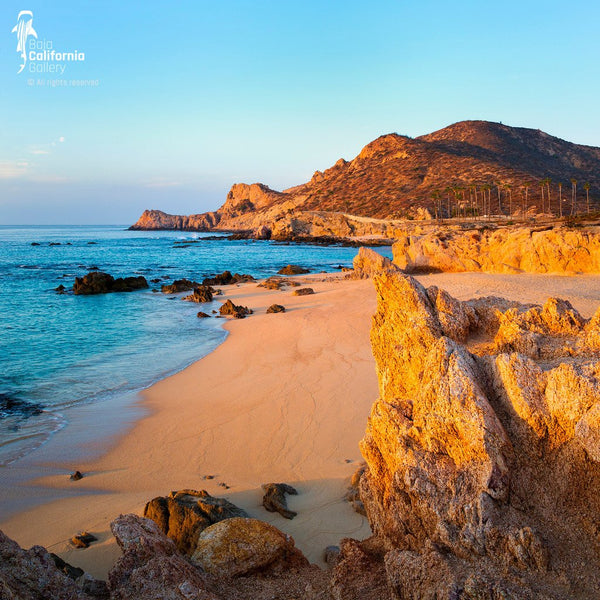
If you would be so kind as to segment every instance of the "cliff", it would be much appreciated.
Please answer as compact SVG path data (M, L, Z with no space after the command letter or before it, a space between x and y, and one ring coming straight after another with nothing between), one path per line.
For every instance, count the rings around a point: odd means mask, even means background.
M324 171L316 171L310 181L279 193L260 183L233 185L224 204L215 212L181 217L147 210L132 228L137 229L255 230L262 225L275 230L282 219L289 230L295 227L286 217L293 211L305 230L316 220L324 221L323 214L333 215L326 225L327 235L338 235L335 220L346 216L391 220L409 218L426 219L436 216L530 213L568 214L572 211L586 212L588 192L591 208L596 207L596 200L600 194L600 148L574 144L533 129L519 128L482 121L464 121L424 136L412 138L394 133L382 136L366 145L356 157L349 161L341 159ZM579 182L577 204L571 205L571 178ZM563 186L561 203L559 201L559 184ZM589 183L588 191L584 191L584 183Z
M389 269L374 279L379 300L371 335L381 395L373 407L361 449L368 466L359 489L375 537L360 545L362 553L382 561L392 598L596 598L599 583L600 546L595 525L600 508L600 400L598 340L600 313L587 322L567 302L551 298L544 306L524 306L493 297L461 302L435 287L424 289L416 280ZM339 569L356 564L356 550L343 553Z
M418 234L400 234L393 247L394 263L406 272L441 271L459 272L464 271L481 271L503 273L596 273L600 272L600 228L594 227L577 229L566 227L554 227L538 228L524 227L495 229L483 228L466 231L438 227L429 232Z

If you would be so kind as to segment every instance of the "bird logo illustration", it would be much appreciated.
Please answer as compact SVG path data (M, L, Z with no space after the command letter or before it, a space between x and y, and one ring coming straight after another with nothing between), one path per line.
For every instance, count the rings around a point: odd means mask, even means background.
M17 34L17 46L16 51L20 53L23 61L18 72L21 73L25 67L27 59L27 55L26 48L27 40L30 35L37 39L37 34L32 25L33 17L32 11L25 10L18 13L17 24L12 30L12 32Z

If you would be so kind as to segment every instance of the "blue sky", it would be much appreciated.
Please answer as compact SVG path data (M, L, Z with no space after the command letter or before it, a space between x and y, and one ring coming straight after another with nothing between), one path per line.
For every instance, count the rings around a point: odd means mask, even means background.
M578 143L600 146L599 76L600 38L600 4L589 1L562 2L529 0L497 2L400 1L243 1L117 2L113 0L4 2L0 10L0 223L132 223L145 207L186 214L218 208L232 183L261 181L278 190L303 182L341 157L350 159L375 137L392 131L417 137L463 119L482 119L535 128ZM17 73L21 61L12 31L20 11L31 10L38 40L51 41L55 51L85 51L86 61L68 64L64 75ZM50 87L53 80L99 80L94 87Z

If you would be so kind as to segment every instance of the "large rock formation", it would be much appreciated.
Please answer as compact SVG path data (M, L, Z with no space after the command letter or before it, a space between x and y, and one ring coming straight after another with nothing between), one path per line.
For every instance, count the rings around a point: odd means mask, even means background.
M600 232L599 228L577 229L562 227L538 228L520 227L513 228L485 229L465 231L437 228L432 231L420 234L402 235L393 246L394 263L406 272L443 271L457 272L466 271L480 271L504 273L563 273L567 272L600 273Z
M110 274L98 271L92 271L82 278L76 277L73 287L73 293L76 295L91 295L115 292L129 292L141 289L148 289L148 284L146 280L143 276L137 276L121 278L115 278Z
M597 598L600 581L600 545L598 534L600 503L600 368L597 339L600 312L588 323L566 302L551 298L543 307L523 306L491 297L461 303L437 288L424 289L417 280L390 271L374 278L379 299L371 336L381 395L373 407L361 449L369 467L360 482L362 498L379 550L383 555L389 587L393 598ZM341 566L349 561L342 551Z

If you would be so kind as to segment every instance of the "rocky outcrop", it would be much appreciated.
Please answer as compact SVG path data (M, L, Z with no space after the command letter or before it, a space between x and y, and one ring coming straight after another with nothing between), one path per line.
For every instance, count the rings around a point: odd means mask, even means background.
M221 218L219 212L212 212L187 216L171 215L159 210L145 210L136 223L129 228L132 230L178 230L207 231L217 226Z
M402 235L393 246L394 263L405 272L448 271L452 272L471 271L481 271L503 273L596 273L600 272L600 232L599 228L577 229L562 227L539 229L521 227L517 228L484 229L465 231L436 228L430 232L419 235Z
M260 572L276 573L308 566L308 562L301 552L295 547L293 539L268 523L256 519L242 518L233 518L218 523L206 529L200 534L196 549L190 560L212 575L234 577Z
M273 304L268 307L266 312L269 314L278 313L282 313L286 311L285 307L282 305L277 304Z
M191 554L195 549L199 533L209 526L222 520L235 517L248 517L247 512L225 499L213 497L205 491L188 490L172 491L168 496L155 498L145 505L143 516L156 522L162 532L174 541L179 551L185 554Z
M313 288L308 287L306 288L299 288L295 290L294 289L293 295L296 296L302 296L311 295L315 293L313 289Z
M145 289L149 287L147 281L143 276L119 278L116 279L110 274L98 271L94 271L87 274L82 278L76 277L73 287L73 293L76 295L88 295L101 294L115 292L129 292L141 289Z
M57 567L54 559L45 549L39 546L35 546L28 550L24 550L15 542L0 531L0 598L8 600L16 599L23 600L40 600L44 598L59 598L63 600L87 600L93 597L85 592L73 580Z
M436 287L427 290L411 278L390 271L374 278L379 302L371 333L381 398L374 404L361 450L369 468L360 479L360 492L374 536L370 543L382 553L387 580L393 598L595 598L600 580L600 547L595 526L600 509L600 419L600 355L591 353L587 340L600 313L587 322L566 302L551 298L543 307L520 306L490 297L461 303ZM349 561L342 548L341 566Z

